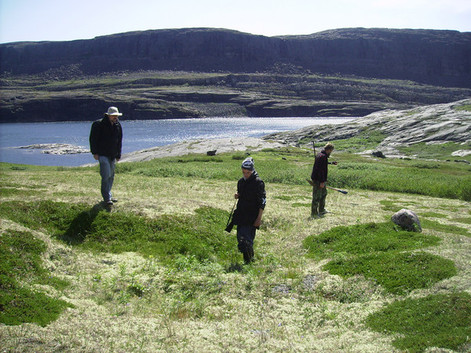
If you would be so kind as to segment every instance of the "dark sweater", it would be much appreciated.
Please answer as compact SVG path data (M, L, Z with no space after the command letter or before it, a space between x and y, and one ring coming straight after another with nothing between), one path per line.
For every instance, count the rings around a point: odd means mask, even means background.
M90 149L92 154L96 154L107 157L121 159L122 141L122 128L119 122L112 124L107 116L105 117L99 120L95 121L92 125L89 138L90 144Z
M316 157L311 176L311 179L320 183L327 181L328 171L328 159L329 157L325 151L326 150L322 150Z
M266 204L266 196L264 183L255 171L254 171L250 177L246 180L242 177L238 182L237 189L239 196L236 210L233 217L234 224L239 225L253 225L258 216L260 209L264 209Z

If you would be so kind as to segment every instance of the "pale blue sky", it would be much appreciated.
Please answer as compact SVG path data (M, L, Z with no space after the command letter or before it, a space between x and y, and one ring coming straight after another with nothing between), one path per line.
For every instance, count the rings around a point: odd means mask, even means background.
M471 32L471 0L229 0L132 0L0 0L0 42L89 39L96 36L140 30L173 28L204 27L227 28L249 33L270 36L280 35L309 34L335 28L360 27L443 29L457 30L463 32Z

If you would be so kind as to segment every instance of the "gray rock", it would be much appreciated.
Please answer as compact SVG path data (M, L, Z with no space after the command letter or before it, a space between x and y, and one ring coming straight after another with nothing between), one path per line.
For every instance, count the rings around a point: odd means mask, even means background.
M379 158L386 158L386 157L383 153L382 151L376 151L372 152L372 155Z
M413 211L406 209L402 209L396 213L390 218L395 224L408 231L422 232L422 230L419 218Z
M379 132L386 137L372 151L381 151L389 157L400 156L399 149L419 143L436 144L451 142L462 144L464 149L468 143L471 132L471 113L467 110L458 108L471 104L471 99L466 99L457 102L425 106L407 110L385 110L376 112L341 125L310 126L294 131L275 133L264 137L264 139L283 142L292 145L299 144L303 141L316 142L317 147L328 141L345 139L361 135L366 131ZM367 153L359 148L359 153Z

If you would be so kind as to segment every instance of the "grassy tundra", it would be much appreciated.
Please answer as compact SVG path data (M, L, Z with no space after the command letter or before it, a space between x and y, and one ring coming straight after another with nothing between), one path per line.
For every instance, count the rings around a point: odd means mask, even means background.
M328 191L327 208L332 212L320 219L309 221L311 190L305 180L312 168L312 156L308 150L290 148L252 153L259 173L266 183L268 202L262 225L255 242L256 262L245 267L237 249L235 235L224 232L244 153L211 156L194 155L118 165L114 191L120 200L109 213L99 203L99 175L96 167L82 168L37 167L1 164L1 238L0 351L5 352L321 352L434 352L433 346L460 353L471 349L471 184L469 164L433 160L377 160L335 150L332 158L340 163L330 168L330 185L348 189L348 195ZM420 215L423 233L410 233L396 230L389 221L391 214L402 208L408 208Z

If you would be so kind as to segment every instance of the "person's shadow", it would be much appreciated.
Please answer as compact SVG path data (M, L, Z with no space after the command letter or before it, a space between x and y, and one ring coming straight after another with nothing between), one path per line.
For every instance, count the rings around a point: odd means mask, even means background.
M111 207L103 202L99 203L94 205L90 210L84 211L80 213L73 219L68 228L59 238L65 242L70 245L77 245L83 243L90 232L92 227L92 224L99 212L104 210L111 213Z

